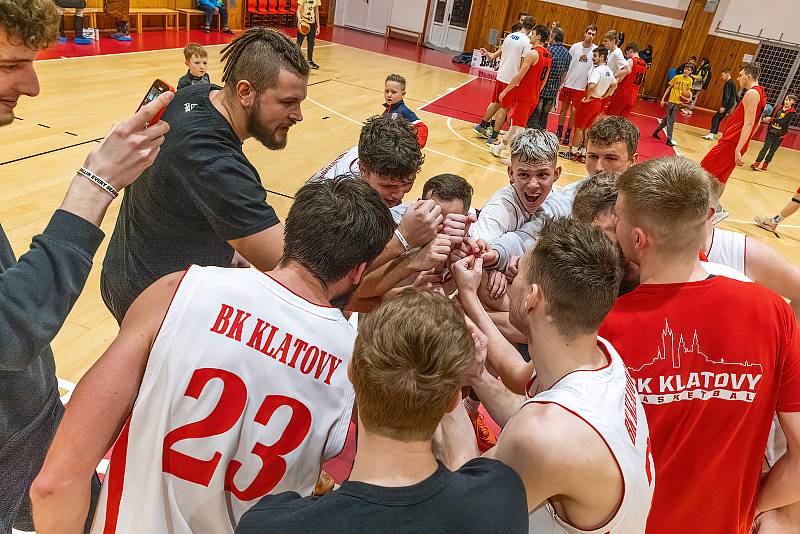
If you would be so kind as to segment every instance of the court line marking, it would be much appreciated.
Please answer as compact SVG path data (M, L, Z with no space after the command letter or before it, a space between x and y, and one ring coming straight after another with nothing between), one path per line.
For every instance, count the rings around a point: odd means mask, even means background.
M426 110L424 108L436 101L458 90L478 78L477 76L472 75L468 75L470 78L457 86L452 88L447 89L444 93L435 97L418 108L419 111L424 111L427 113L436 114Z
M721 222L726 222L742 224L750 225L758 227L756 223L752 220L749 221L745 220L726 218ZM795 229L800 228L800 225L793 225L785 224L781 223L778 228L785 229Z
M421 150L426 151L470 165L501 174L506 175L507 172L480 164L459 158L455 156L448 154L426 147ZM361 127L363 126L363 123L336 111L318 102L312 98L308 97L305 99L321 108Z
M152 52L169 51L183 50L185 47L180 47L176 48L169 48L150 50L142 50L127 52L121 52L105 54L99 54L83 56L65 57L35 60L35 63L51 62L55 61L74 60L81 59L96 58L137 54ZM331 43L323 45L315 45L314 49L336 46L342 46L338 43ZM226 46L230 43L220 43L222 44L204 45L205 48L213 48Z

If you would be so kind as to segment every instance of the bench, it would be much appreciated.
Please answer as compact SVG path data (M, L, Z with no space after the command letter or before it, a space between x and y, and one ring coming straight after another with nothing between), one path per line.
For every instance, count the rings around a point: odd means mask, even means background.
M392 32L396 32L402 35L412 37L414 38L417 47L420 47L424 39L424 33L392 26L387 26L385 35L385 39L389 39Z
M205 17L205 12L201 10L197 9L185 8L178 8L178 13L185 15L186 31L190 31L190 18L192 15L201 16ZM213 16L217 18L217 31L221 31L221 17L218 13Z
M279 17L283 16L286 20L286 24L291 25L288 19L296 14L298 7L298 0L248 0L247 5L248 25L252 25L252 20L253 16L271 17Z
M89 24L85 24L85 27L97 29L96 15L99 13L103 13L103 8L94 8L88 7L83 9L84 19Z
M131 8L129 12L132 16L136 15L137 22L136 29L138 34L142 34L143 31L142 16L165 16L165 29L170 29L169 23L171 17L174 17L174 23L175 21L174 29L177 30L179 25L178 17L179 13L175 10L164 8Z

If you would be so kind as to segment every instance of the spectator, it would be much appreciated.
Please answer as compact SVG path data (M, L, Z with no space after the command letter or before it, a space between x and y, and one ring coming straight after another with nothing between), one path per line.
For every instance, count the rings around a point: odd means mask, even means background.
M555 103L557 96L570 65L571 59L570 53L563 44L563 30L557 27L552 30L550 38L551 42L548 49L552 56L552 62L546 83L541 91L538 105L528 120L527 128L547 129L547 122L549 114Z
M162 95L131 118L115 126L103 142L90 152L82 167L109 184L110 189L103 189L82 174L75 175L59 210L55 212L43 233L34 237L29 251L17 260L4 232L0 227L0 474L0 533L8 534L12 527L28 531L33 530L28 494L31 482L39 471L64 410L60 401L53 354L50 345L84 287L96 252L104 236L98 227L116 193L134 181L152 162L169 127L163 122L143 127L172 97L171 93ZM21 95L35 97L39 92L38 78L32 66L36 53L56 42L58 35L58 14L51 0L0 0L0 51L6 70L0 81L0 126L10 125L14 121L13 108Z
M179 79L177 86L178 90L188 86L200 84L211 84L207 71L208 59L208 54L204 47L196 43L188 43L183 51L185 59L185 63L188 68L187 73Z
M385 79L384 94L384 114L388 115L393 118L403 118L413 125L416 130L420 148L424 148L427 142L428 134L428 128L410 108L405 104L404 99L406 92L406 81L404 77L398 74L391 74Z
M758 164L764 161L760 169L766 171L776 152L787 133L796 112L793 106L797 100L796 95L787 93L783 106L777 108L771 117L766 117L761 121L768 124L768 131L765 139L764 144L755 161L751 166L751 170L758 170Z
M212 21L215 14L219 14L223 33L230 34L234 33L228 26L228 14L225 0L197 0L197 7L205 13L204 33L210 33Z
M93 44L93 39L83 37L84 10L86 4L85 0L54 0L60 15L59 36L58 42L62 44L66 42L65 27L65 17L64 8L74 8L75 12L73 20L74 36L74 43L78 45L84 45Z
M688 110L688 114L691 115L696 103L699 93L707 88L711 79L711 67L708 58L702 57L693 77L694 81L691 89L692 95L692 100Z
M721 105L719 109L712 118L710 133L702 137L705 139L714 140L719 131L719 126L724 118L729 115L738 102L737 95L736 86L731 77L731 69L725 67L719 76L724 82L724 86Z
M112 33L109 37L119 41L132 41L130 34L129 14L130 8L130 0L104 0L103 4L104 12L108 15L114 18L116 26L116 32Z
M649 68L652 64L652 45L648 44L645 49L645 50L640 52L640 58L644 60L648 66Z
M205 266L230 266L236 251L260 271L271 270L279 261L283 248L283 229L273 209L266 201L266 193L256 170L243 154L242 143L252 136L268 148L278 150L285 147L289 128L303 119L299 105L306 98L308 66L296 45L281 33L260 26L249 29L222 50L224 88L214 85L198 85L181 90L163 116L173 126L154 164L135 185L127 190L103 265L101 276L101 291L104 301L119 323L131 304L142 291L164 275L184 269L190 264Z

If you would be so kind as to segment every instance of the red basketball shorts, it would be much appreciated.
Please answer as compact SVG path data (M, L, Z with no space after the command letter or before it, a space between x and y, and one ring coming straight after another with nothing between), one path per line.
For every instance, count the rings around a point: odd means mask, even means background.
M516 99L517 87L508 92L508 93L501 101L499 96L502 91L505 90L508 84L495 80L494 89L493 87L492 103L500 103L501 106L506 109L511 109Z
M523 100L517 99L512 108L509 116L512 126L526 127L529 117L538 104L538 99L533 101L529 100Z
M580 104L581 100L585 94L585 90L574 89L566 87L562 87L559 95L559 99L563 105L569 105L571 104L577 108Z
M609 115L625 117L630 113L633 107L633 103L631 101L630 95L621 95L618 97L616 92L611 98L611 101L606 110L606 114Z
M581 102L576 111L574 128L579 129L586 129L591 127L596 119L600 114L602 110L602 99L593 98L588 102Z
M718 142L707 154L700 163L703 168L722 183L726 183L736 166L735 157L736 144L724 142Z

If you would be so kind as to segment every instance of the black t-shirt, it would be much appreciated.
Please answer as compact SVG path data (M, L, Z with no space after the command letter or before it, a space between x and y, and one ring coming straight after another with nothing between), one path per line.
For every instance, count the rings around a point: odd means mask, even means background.
M390 488L359 482L345 481L340 488L322 497L301 497L293 491L264 497L241 518L235 534L279 533L284 534L320 532L326 534L357 533L361 534L446 533L458 534L471 533L486 533L523 534L528 532L528 515L526 495L522 481L512 469L499 461L477 457L454 473L440 464L438 470L428 478L413 486Z
M221 87L209 84L189 86L178 92L162 117L170 125L170 130L153 165L127 189L103 264L101 287L104 300L119 322L138 294L162 276L185 269L191 264L229 267L234 251L227 241L249 236L279 223L278 217L266 201L266 193L255 168L244 155L240 141L225 118L215 109L209 99L209 93Z

